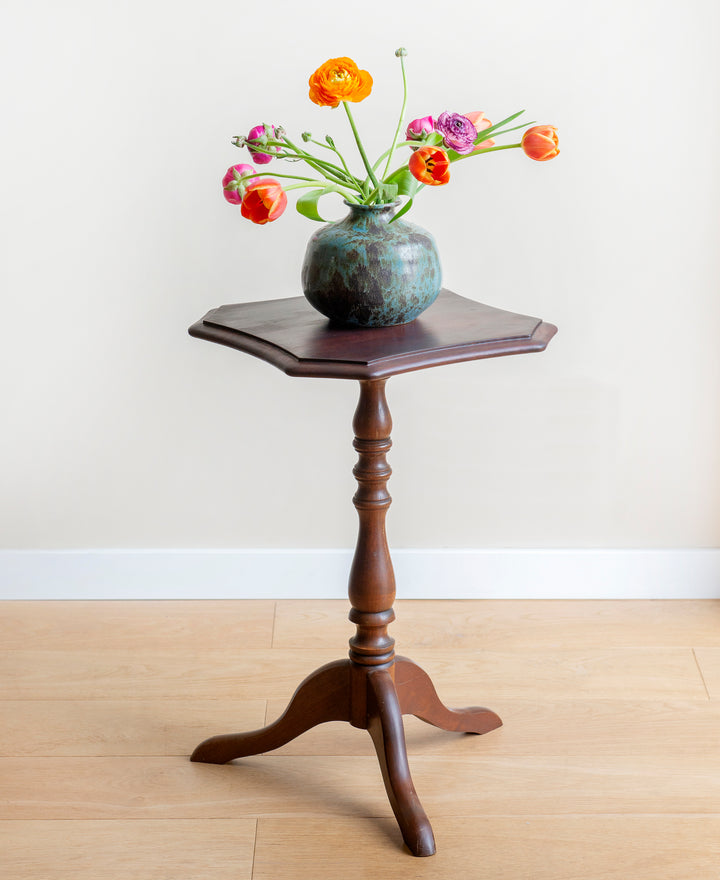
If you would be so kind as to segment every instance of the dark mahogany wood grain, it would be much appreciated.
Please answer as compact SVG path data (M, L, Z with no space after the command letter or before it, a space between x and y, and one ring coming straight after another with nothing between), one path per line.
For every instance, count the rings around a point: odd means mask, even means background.
M385 394L387 378L397 373L461 361L543 350L557 329L535 318L502 311L443 290L435 304L416 321L399 327L351 330L333 327L301 298L225 306L214 310L189 330L191 334L260 357L291 375L359 379L360 395L353 421L354 445L359 457L353 471L358 487L353 499L358 515L358 534L349 579L350 619L357 629L350 641L349 658L332 662L308 675L298 688L284 713L273 723L257 731L214 736L197 746L190 760L217 764L276 749L318 724L339 719L369 732L373 740L389 800L406 844L413 855L426 857L436 852L432 829L415 791L408 762L402 715L410 713L441 729L484 734L503 724L497 714L486 708L448 709L440 700L428 674L407 658L396 657L388 626L394 619L395 578L385 531L385 518L392 499L386 487L392 471L386 458L391 446L392 421Z
M235 734L227 734L211 737L198 745L191 756L191 761L196 762L223 764L235 759L258 754L278 748L319 724L331 721L350 721L350 660L339 660L325 665L309 675L298 687L284 713L273 723L259 730Z
M483 734L502 726L502 721L496 713L484 707L471 707L459 709L449 709L442 703L428 674L415 663L404 657L396 657L395 668L395 685L402 714L411 714L430 724L443 730L479 734Z
M303 297L222 306L212 310L201 320L189 328L190 335L231 347L263 359L293 376L364 379L388 377L399 373L468 360L542 351L555 333L557 328L536 318L499 309L466 298L443 289L435 303L417 319L409 324L384 328L356 328L336 327L311 307Z
M376 669L368 674L368 716L367 727L375 747L389 800L405 842L411 852L419 858L435 854L435 841L431 825L418 797L410 773L401 710L390 669Z

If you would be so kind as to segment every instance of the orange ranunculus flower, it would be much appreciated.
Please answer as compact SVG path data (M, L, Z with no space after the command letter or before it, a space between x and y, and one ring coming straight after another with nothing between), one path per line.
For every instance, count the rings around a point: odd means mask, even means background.
M553 158L559 154L559 143L557 130L554 126L548 125L538 125L527 130L523 135L521 143L522 148L526 155L532 159L539 161L546 161Z
M450 180L449 161L447 153L443 150L434 146L423 146L416 150L409 158L408 167L412 175L422 183L432 186L444 185Z
M313 102L321 106L337 107L341 101L360 102L370 94L373 83L372 77L367 71L359 70L357 66L350 58L341 57L328 60L313 73L309 80L310 91L309 96Z
M241 212L242 216L260 225L276 220L284 211L287 205L287 196L285 192L277 181L269 178L260 179L256 178L247 184L241 206Z

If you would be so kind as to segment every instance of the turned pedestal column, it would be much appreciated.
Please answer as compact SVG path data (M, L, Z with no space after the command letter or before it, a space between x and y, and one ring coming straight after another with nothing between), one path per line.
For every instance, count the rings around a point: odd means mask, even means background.
M360 381L360 398L353 422L358 462L353 471L359 486L353 500L359 519L357 542L349 579L350 619L358 630L350 642L349 658L322 666L302 682L282 716L270 726L253 732L215 736L198 745L190 760L217 764L275 749L316 725L331 720L341 720L368 731L376 749L388 797L409 850L416 856L428 856L435 852L434 834L414 788L408 763L402 715L411 713L438 727L448 730L482 734L502 725L496 713L484 708L450 710L441 703L428 676L410 660L394 656L394 640L388 633L388 626L394 619L395 579L385 531L385 516L391 501L386 485L391 472L386 456L391 446L391 418L385 395L385 380Z

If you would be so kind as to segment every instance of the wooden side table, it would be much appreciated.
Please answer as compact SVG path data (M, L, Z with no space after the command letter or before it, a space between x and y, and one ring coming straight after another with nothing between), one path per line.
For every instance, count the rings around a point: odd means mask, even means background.
M222 306L213 310L189 329L190 335L229 346L264 359L292 376L356 379L360 384L360 397L353 423L358 461L353 471L359 487L353 499L359 518L359 531L349 578L350 619L358 630L350 642L349 658L330 663L313 672L300 684L283 715L267 727L252 732L215 736L198 745L191 757L191 761L219 763L276 749L314 726L334 719L369 731L377 753L388 796L406 844L414 856L430 856L436 851L432 828L415 791L409 770L402 715L410 713L441 729L483 734L501 725L501 718L486 708L448 709L440 700L428 675L410 660L396 655L388 626L394 619L395 580L385 530L385 518L391 499L386 487L391 470L385 457L391 446L391 418L385 396L386 379L396 374L461 361L541 351L556 332L555 326L531 317L495 309L444 290L430 309L410 324L390 328L352 329L333 327L301 298Z

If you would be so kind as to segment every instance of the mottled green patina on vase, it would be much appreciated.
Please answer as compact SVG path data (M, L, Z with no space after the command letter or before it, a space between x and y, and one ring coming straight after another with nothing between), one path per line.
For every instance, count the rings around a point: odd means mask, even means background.
M427 231L400 219L390 223L398 205L361 205L348 203L351 212L343 220L325 225L313 235L309 242L302 269L303 291L311 306L337 324L370 327L391 326L411 322L436 299L441 287L441 268L435 241Z

